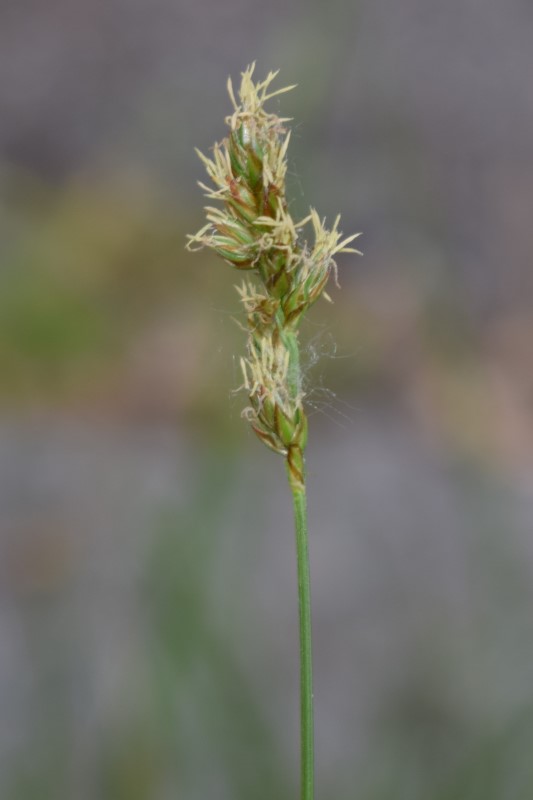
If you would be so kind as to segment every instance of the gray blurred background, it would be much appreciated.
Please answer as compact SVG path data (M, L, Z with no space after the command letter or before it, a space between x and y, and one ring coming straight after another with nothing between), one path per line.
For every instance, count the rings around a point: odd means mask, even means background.
M533 221L533 4L528 0L405 0L228 2L172 0L0 0L0 798L12 800L293 800L298 784L298 658L295 566L290 501L281 460L259 445L240 418L238 357L242 350L235 272L208 253L185 253L185 235L203 225L202 166L193 152L223 138L230 106L224 84L257 58L257 75L281 68L280 85L298 83L298 89L271 102L273 110L294 118L289 187L295 217L312 204L330 220L341 210L344 233L361 230L364 258L339 257L340 290L330 288L334 304L318 303L302 329L311 430L308 458L315 645L317 800L529 800L533 795Z

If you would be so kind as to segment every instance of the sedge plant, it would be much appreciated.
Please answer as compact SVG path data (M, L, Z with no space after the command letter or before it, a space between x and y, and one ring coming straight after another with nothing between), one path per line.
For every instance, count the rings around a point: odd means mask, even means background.
M278 72L270 72L264 81L255 81L253 64L242 73L240 87L236 95L230 78L227 87L234 111L225 119L230 129L227 138L213 146L211 159L197 150L213 186L199 183L207 197L218 204L206 206L207 223L195 234L188 237L188 249L193 250L208 246L244 276L237 289L245 311L247 339L245 355L241 360L243 383L249 402L243 414L260 440L284 459L293 500L298 579L300 653L301 800L312 800L314 792L314 756L311 617L305 466L304 458L308 425L304 407L305 395L300 364L299 326L303 317L320 296L327 298L324 288L331 275L336 279L337 271L334 256L341 252L360 252L348 246L359 234L343 238L338 228L339 216L329 230L314 208L304 219L295 221L290 214L285 189L290 132L285 127L290 118L281 118L264 110L268 100L295 87L270 90ZM305 242L302 232L308 225L313 231L312 245Z

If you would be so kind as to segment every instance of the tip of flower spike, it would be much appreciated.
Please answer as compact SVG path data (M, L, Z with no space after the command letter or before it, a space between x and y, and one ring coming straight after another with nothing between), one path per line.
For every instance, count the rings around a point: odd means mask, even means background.
M266 78L262 81L254 82L253 77L256 63L252 62L241 75L241 82L237 94L234 89L231 77L228 78L226 86L234 111L227 119L233 130L237 128L242 118L250 114L255 114L261 110L267 100L296 88L296 84L284 87L270 92L269 88L279 73L279 70L269 72ZM279 123L283 122L280 118Z

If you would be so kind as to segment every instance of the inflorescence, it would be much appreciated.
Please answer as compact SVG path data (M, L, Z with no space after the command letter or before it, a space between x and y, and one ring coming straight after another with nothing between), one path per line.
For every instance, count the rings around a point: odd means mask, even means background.
M234 267L248 273L238 290L246 313L248 337L246 356L241 361L244 384L250 404L243 413L260 439L273 450L286 456L291 483L297 488L304 480L304 451L307 435L307 421L303 406L304 394L301 383L297 333L299 324L307 309L322 295L331 272L336 277L335 255L340 252L360 252L348 246L360 233L344 238L338 229L339 216L330 231L313 208L304 219L295 222L290 215L285 194L285 182L290 134L283 125L290 120L265 111L265 101L295 87L268 91L278 72L270 72L264 81L253 83L253 64L243 72L237 101L230 78L227 87L234 111L226 120L230 128L229 136L213 146L213 157L209 158L197 151L214 186L200 185L209 199L222 203L222 207L206 206L207 224L197 233L188 237L188 249L211 248ZM312 226L315 243L311 246L301 239L301 231L308 223Z

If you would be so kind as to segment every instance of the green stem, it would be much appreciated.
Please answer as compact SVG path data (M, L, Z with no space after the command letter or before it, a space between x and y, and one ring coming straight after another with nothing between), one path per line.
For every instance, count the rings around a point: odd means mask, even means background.
M288 383L291 396L294 400L299 394L301 389L301 376L298 339L296 334L291 331L284 331L283 336L283 340L289 352L289 360Z
M300 647L300 725L301 747L301 800L313 800L314 790L314 733L313 708L312 651L311 610L307 520L307 507L305 486L297 488L292 484L296 541L298 584Z
M312 639L310 577L308 543L306 490L305 483L304 454L305 442L290 447L287 456L287 470L293 498L297 561L299 616L300 659L300 692L301 800L313 800L314 792L314 725L312 663ZM298 340L296 333L289 331L284 331L284 340L290 355L288 377L289 389L293 398L298 397L301 389L301 377Z

